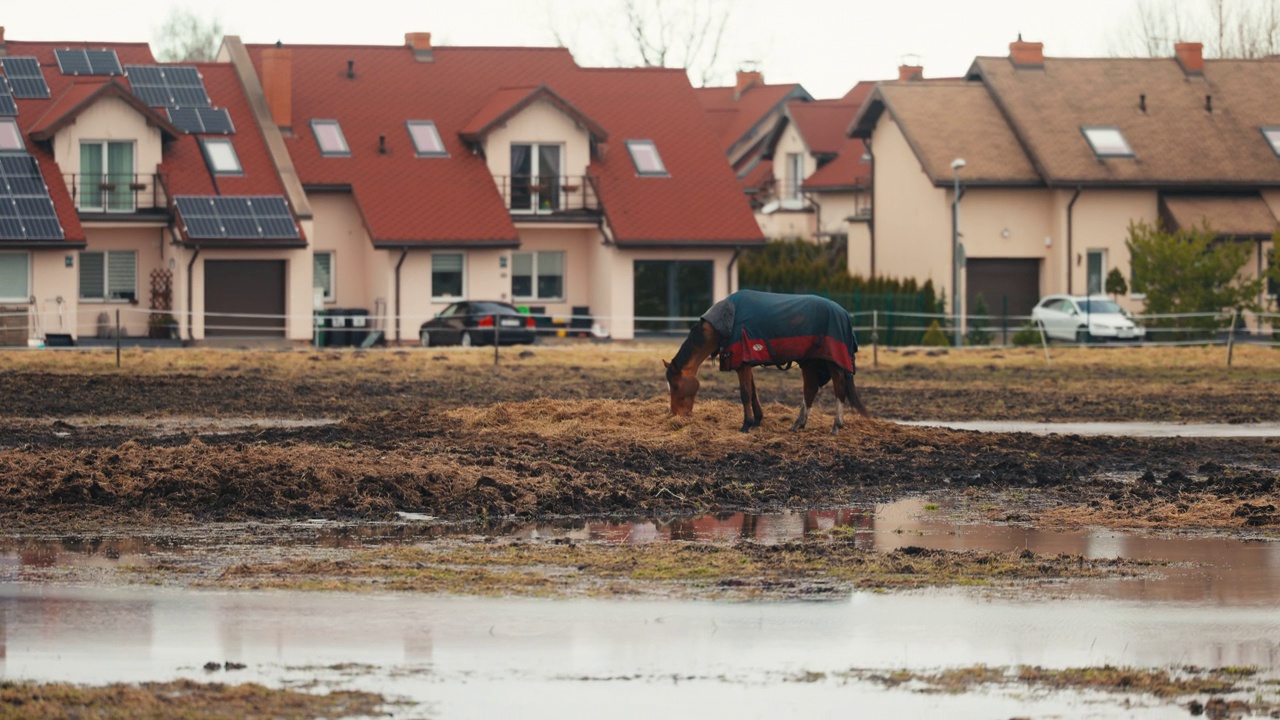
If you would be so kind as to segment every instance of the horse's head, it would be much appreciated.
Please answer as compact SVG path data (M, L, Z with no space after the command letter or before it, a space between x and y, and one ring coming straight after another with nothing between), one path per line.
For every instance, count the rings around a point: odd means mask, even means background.
M700 386L696 374L686 374L670 363L664 360L664 365L666 369L666 377L670 392L671 408L672 414L677 415L692 416L694 402Z

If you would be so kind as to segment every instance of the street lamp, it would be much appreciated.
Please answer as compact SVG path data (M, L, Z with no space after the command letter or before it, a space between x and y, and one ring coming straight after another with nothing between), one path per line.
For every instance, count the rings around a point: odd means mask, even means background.
M959 171L967 165L963 158L957 158L951 162L954 181L952 215L952 304L954 319L954 343L956 347L960 347L962 342L960 305L959 300L959 268L961 260L961 247L959 241L959 218L960 186Z

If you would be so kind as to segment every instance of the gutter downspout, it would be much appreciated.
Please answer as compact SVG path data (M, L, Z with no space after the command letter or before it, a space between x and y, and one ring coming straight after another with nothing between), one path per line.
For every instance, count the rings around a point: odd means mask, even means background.
M187 316L188 342L194 342L194 327L193 290L193 267L200 253L200 246L195 246L193 254L187 266Z
M1073 275L1072 271L1073 241L1073 208L1082 191L1082 187L1078 185L1076 188L1067 208L1067 227L1066 250L1067 277L1066 294L1072 294L1072 279Z
M403 246L400 257L395 267L395 323L395 338L398 346L401 341L401 268L407 257L408 248Z
M875 156L872 152L870 138L863 138L864 152L869 158L870 173L868 189L871 210L871 214L868 220L868 224L870 251L870 278L876 277L876 254L875 231Z

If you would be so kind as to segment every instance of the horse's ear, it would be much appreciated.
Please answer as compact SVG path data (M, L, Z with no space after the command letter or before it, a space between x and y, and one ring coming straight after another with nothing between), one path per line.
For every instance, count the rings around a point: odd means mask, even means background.
M669 368L670 364L668 360L663 359L662 363L663 361L664 368Z

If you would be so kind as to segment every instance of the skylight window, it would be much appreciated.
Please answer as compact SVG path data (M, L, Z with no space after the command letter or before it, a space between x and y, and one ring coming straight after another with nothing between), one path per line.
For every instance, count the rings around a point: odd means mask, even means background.
M1280 157L1280 127L1276 126L1261 127L1261 132L1275 154Z
M627 140L626 145L639 175L664 176L668 174L654 142L650 140Z
M1085 126L1081 129L1097 157L1101 158L1120 157L1133 157L1134 153L1123 134L1118 128L1110 126Z
M340 126L337 120L327 119L312 119L311 126L322 155L329 156L349 156L351 153Z
M448 155L443 142L434 121L408 121L406 125L414 144L417 156L422 157L444 157Z
M243 170L231 140L227 138L202 138L201 143L208 166L215 175L243 175Z
M0 151L21 151L25 149L20 130L15 119L11 118L0 118Z

